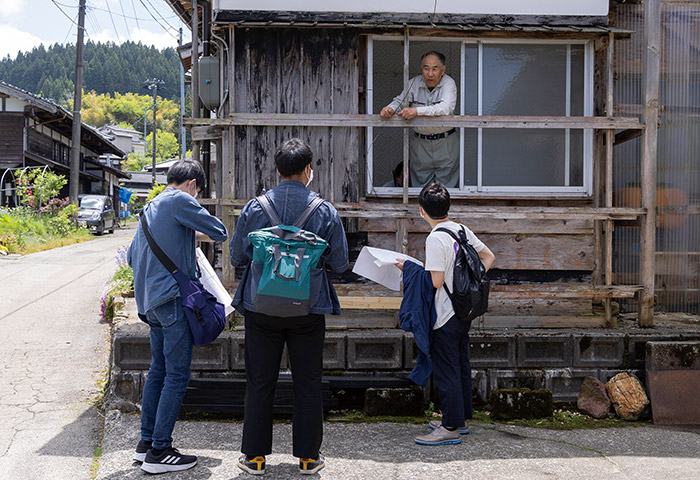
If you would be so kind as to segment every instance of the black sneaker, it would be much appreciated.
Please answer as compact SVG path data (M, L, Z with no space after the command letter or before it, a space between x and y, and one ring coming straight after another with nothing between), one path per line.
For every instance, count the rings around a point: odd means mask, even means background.
M300 473L309 475L317 472L325 467L325 459L322 454L319 453L318 458L315 459L311 458L300 458L299 465Z
M256 456L251 458L246 455L241 455L238 460L238 467L247 472L254 475L263 475L265 472L265 465L266 461L264 456Z
M185 470L191 468L197 464L197 457L190 455L183 455L176 448L169 447L163 451L160 455L154 455L152 449L148 450L143 463L141 469L148 473L153 474Z
M148 441L140 440L136 448L135 453L132 459L137 462L143 462L146 456L147 452L152 446L152 442Z

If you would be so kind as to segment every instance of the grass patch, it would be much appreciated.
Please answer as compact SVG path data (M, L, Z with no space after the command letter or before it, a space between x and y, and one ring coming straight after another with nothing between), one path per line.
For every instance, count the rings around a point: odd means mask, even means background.
M502 424L544 429L559 430L593 429L604 428L615 428L635 426L643 426L646 422L629 422L616 417L600 419L595 419L589 416L574 410L562 409L557 409L552 417L537 419L526 420L526 419L503 421L495 420L490 417L490 413L486 410L478 411L474 411L474 421L493 424Z
M96 478L99 470L99 463L102 453L102 447L97 447L94 452L92 461L91 466L90 475L90 479L93 480Z
M19 253L23 255L29 254L61 247L96 239L92 234L85 230L80 230L66 237L56 238L52 238L47 240L27 243L19 251L11 252L9 253Z
M595 419L577 411L560 409L556 411L552 417L542 419L501 421L492 419L488 410L475 410L473 422L497 425L502 424L556 430L573 430L582 429L615 428L646 425L646 422L630 422L617 418ZM326 419L327 422L351 423L387 423L424 424L431 420L440 419L441 415L427 410L423 417L401 416L367 416L362 411L354 410L330 412Z

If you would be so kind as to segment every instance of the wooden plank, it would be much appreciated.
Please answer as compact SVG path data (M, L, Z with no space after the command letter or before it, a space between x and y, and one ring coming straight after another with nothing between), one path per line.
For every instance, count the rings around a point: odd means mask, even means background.
M360 328L367 329L371 328L384 329L392 329L398 327L398 316L395 311L383 310L358 310L349 309L341 311L341 315L326 315L326 329L334 330L335 329L347 329Z
M593 234L593 220L536 219L514 219L487 217L483 218L475 218L467 214L454 215L450 214L450 218L469 227L477 235L484 233L517 234ZM358 226L360 231L377 232L396 232L396 220L377 217L369 218L360 218ZM427 235L430 231L430 225L422 219L411 218L406 220L409 233L423 233Z
M265 112L267 113L236 113L227 118L184 118L185 126L207 125L230 126L295 126L318 127L393 127L397 128L416 127L493 128L513 128L572 129L644 129L643 125L636 117L600 117L566 116L557 117L537 116L444 116L435 117L420 116L408 121L398 117L383 119L378 115L358 114L340 114L318 113L292 114ZM312 104L316 107L311 110L327 110L327 104L318 108L321 102L315 100ZM314 87L306 82L305 87Z
M192 141L215 140L220 140L222 137L222 127L216 126L195 126L191 128Z
M495 267L500 269L531 270L592 270L595 264L593 244L593 237L589 235L515 235L483 234L479 237L491 250L497 258ZM396 236L388 233L368 233L368 245L379 248L394 250L396 246ZM408 249L408 254L422 261L424 257L425 241L426 236L421 234L409 234Z
M645 131L643 139L641 170L642 204L649 213L643 220L640 230L641 236L640 248L641 260L641 280L644 287L639 303L639 326L651 328L654 324L654 277L656 216L650 213L655 212L656 202L657 156L659 105L660 66L661 46L661 0L646 0L643 7L644 15L644 58L643 91Z
M642 134L643 130L630 129L626 129L615 134L614 141L614 145L618 145L634 139L640 137Z
M480 219L487 219L495 217L502 219L536 219L543 220L548 219L557 220L603 220L610 218L617 220L636 220L645 213L645 209L637 207L614 207L610 208L596 207L522 207L500 206L471 206L455 205L450 209L450 215L459 218L463 215L469 214L469 218ZM363 202L359 203L343 202L332 202L341 217L371 218L380 216L387 218L412 218L417 220L416 206L390 203ZM231 200L204 199L199 203L216 202L241 208L250 200L240 199Z
M350 114L359 114L359 98L357 94L359 87L359 66L358 62L359 36L358 32L347 28L341 36L329 31L333 58L331 65L332 70L331 81L331 113ZM329 155L331 182L330 196L326 198L331 201L359 201L361 184L358 180L360 176L360 152L359 133L357 128L330 128L329 133L331 138Z
M398 310L402 301L402 297L376 297L354 296L338 296L342 310L343 309L363 309Z

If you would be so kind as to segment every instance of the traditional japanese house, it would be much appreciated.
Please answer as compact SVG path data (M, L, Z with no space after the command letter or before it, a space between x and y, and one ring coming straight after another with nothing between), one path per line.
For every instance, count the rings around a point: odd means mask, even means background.
M54 102L0 81L0 206L15 206L17 202L16 182L25 168L44 167L68 177L70 172L70 162L72 123L72 113ZM95 193L108 195L113 199L115 211L119 209L118 191L120 179L129 178L129 174L120 170L118 161L115 166L112 161L127 154L93 127L83 124L81 130L79 185L79 194ZM69 186L65 185L60 195L67 197Z
M459 187L452 189L452 218L469 225L496 254L490 312L482 319L486 327L614 327L616 305L637 312L640 326L652 326L655 294L662 294L657 275L672 274L683 297L674 304L682 311L698 313L698 201L700 197L697 134L699 2L629 1L539 2L460 0L346 3L266 0L247 5L235 0L167 1L196 34L187 61L192 66L193 118L184 119L192 133L194 158L201 158L215 186L216 197L205 201L234 229L236 214L246 201L278 183L271 155L282 141L294 135L308 140L315 153L313 189L333 203L343 217L355 257L362 245L396 249L421 258L427 227L416 212L419 187L384 187L395 166L404 159L404 179L408 179L408 140L411 126L457 127L461 139ZM381 119L377 113L419 72L420 56L430 49L445 53L448 73L459 86L455 116ZM349 273L335 279L344 310L342 318L327 320L334 327L396 328L400 296ZM686 143L682 154L657 184L659 158L677 141ZM659 230L674 225L678 248L670 255L657 253ZM659 107L660 78L665 92L685 91L668 110ZM221 262L225 283L235 286L238 276L229 266L225 244ZM673 70L683 62L673 56L682 55L691 63L681 71ZM216 142L216 161L209 158L210 142ZM676 186L673 171L688 172ZM659 196L661 182L665 184L670 199ZM674 211L657 212L657 203ZM685 273L670 272L681 263Z

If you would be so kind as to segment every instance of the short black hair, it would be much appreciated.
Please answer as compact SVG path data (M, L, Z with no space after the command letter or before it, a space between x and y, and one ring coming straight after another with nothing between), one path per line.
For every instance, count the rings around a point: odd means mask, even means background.
M431 55L436 56L439 60L442 66L446 66L446 59L445 55L440 52L432 50L425 53L421 56L421 64L426 57Z
M276 167L282 177L289 177L301 173L307 165L311 163L313 156L310 146L305 142L298 138L292 138L286 142L276 150L274 157Z
M445 187L439 183L431 183L422 188L418 198L419 204L428 216L435 220L438 220L446 218L450 207L450 195L446 187Z
M167 183L172 184L179 185L187 181L194 179L196 180L196 186L201 189L204 189L206 184L205 174L202 166L199 162L192 160L179 160L169 167L167 175Z

